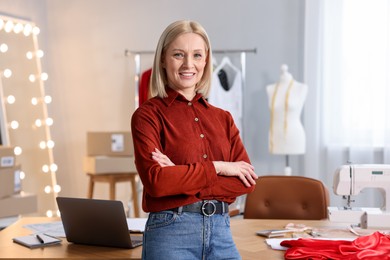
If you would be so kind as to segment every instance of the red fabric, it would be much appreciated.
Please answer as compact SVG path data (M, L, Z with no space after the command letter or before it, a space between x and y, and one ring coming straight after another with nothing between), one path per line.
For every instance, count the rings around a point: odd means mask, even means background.
M139 84L139 105L143 104L148 98L148 92L150 79L152 71L152 69L148 69L142 73Z
M385 235L379 232L372 233L374 234L359 237L353 241L337 240L308 239L304 238L296 240L288 240L282 241L281 246L290 247L286 250L285 259L294 259L321 260L325 259L344 260L358 260L362 259L381 260L390 259L390 235Z
M131 122L136 167L143 184L143 211L148 212L154 212L168 209L192 203L201 199L215 199L231 203L239 196L253 191L254 187L247 188L238 177L227 177L218 175L211 161L243 161L250 162L240 137L238 128L234 124L231 114L210 104L198 93L191 102L177 92L167 87L168 97L164 98L155 97L147 101L134 112ZM152 159L151 153L156 148L168 156L176 166L162 167Z

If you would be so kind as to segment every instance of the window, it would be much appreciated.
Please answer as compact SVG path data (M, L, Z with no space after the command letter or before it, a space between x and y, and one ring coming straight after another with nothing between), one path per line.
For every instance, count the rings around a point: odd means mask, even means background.
M322 91L324 108L324 138L325 145L384 147L390 136L390 1L384 0L346 0L342 1L333 0L324 2L323 47L323 87Z

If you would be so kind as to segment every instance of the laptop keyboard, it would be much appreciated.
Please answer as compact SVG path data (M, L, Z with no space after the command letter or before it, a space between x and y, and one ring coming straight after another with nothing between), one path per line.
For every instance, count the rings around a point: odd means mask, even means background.
M143 239L143 237L141 236L130 236L131 242L132 240L132 245L133 247L137 246L142 245Z

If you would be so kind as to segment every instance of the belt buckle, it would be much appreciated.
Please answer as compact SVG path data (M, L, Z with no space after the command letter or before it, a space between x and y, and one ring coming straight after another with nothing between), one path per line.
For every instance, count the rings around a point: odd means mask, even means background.
M202 205L201 210L203 214L204 215L208 217L209 217L215 214L216 210L216 206L214 202L209 200L205 200ZM210 203L213 207L213 209L211 213L208 212L207 207ZM207 213L206 211L207 210Z

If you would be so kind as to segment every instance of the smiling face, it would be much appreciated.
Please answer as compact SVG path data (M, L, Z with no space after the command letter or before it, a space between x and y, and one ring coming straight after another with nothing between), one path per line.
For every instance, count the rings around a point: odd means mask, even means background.
M165 69L169 86L190 100L196 95L195 91L196 85L202 78L207 59L206 45L202 37L194 33L184 33L176 38L168 47L165 52L163 60L163 68Z

